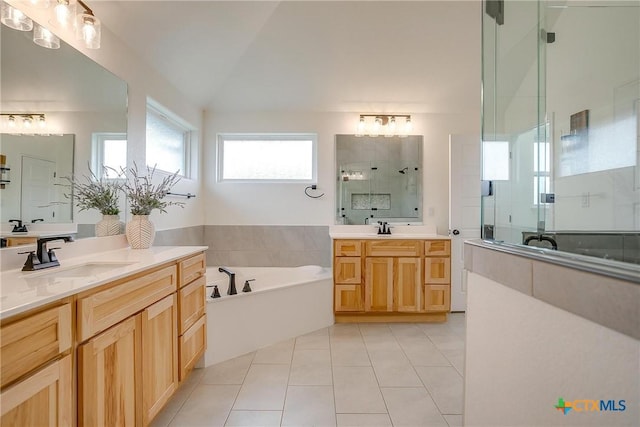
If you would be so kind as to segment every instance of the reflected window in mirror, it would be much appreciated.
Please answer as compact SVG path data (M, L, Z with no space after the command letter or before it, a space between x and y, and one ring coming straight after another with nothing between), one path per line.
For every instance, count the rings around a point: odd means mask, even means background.
M180 117L155 101L147 99L146 145L146 162L149 167L155 167L159 170L170 173L178 171L179 175L190 178L191 151L192 135L195 129Z
M92 135L93 149L93 156L92 169L98 177L102 177L112 179L118 178L118 172L126 168L127 164L127 137L126 133L95 133Z

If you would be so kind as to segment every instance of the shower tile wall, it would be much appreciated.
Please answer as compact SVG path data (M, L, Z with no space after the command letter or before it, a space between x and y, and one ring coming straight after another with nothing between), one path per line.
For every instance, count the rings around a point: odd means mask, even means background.
M209 225L205 227L203 244L209 246L207 253L207 265L253 266L264 266L287 267L313 264L327 267L331 266L331 243L328 226L227 226Z

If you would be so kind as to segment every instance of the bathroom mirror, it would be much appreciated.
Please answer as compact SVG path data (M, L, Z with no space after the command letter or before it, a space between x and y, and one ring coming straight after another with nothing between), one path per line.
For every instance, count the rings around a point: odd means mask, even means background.
M348 225L363 224L380 221L415 223L422 221L422 155L423 137L415 135L403 137L377 137L346 135L336 135L336 223Z
M10 219L20 219L28 223L33 219L44 219L46 223L94 223L100 218L96 212L77 212L75 217L69 200L64 197L60 186L51 187L51 180L61 184L60 178L75 173L83 176L88 173L87 166L91 160L92 146L102 135L127 135L127 84L122 80L61 40L59 49L49 49L36 45L32 40L33 32L22 32L0 25L0 87L0 107L2 114L0 128L0 154L6 156L6 165L11 168L10 180L0 192L0 218L3 224ZM25 189L24 186L33 176L23 174L43 170L44 165L55 171L55 179L38 182L39 188ZM23 115L33 115L34 121L29 129L23 127ZM35 202L32 206L24 197L30 190L37 191L38 196L31 196ZM16 120L15 126L9 127L8 114L14 114ZM47 123L41 128L36 121L43 113ZM44 211L40 206L49 206Z

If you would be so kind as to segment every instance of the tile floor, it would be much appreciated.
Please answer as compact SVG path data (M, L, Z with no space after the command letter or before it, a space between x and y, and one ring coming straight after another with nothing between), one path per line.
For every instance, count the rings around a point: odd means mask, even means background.
M445 426L461 426L462 419L463 370L465 321L464 314L452 314L446 324L337 324L204 369L196 369L154 421L153 426Z

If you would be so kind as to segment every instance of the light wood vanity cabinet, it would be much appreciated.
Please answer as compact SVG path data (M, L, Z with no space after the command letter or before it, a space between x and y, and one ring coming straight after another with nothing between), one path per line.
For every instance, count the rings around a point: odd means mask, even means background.
M74 418L72 359L72 316L73 308L69 298L35 311L27 315L22 315L2 322L0 337L0 350L2 365L0 404L0 426L65 426L72 425Z
M199 253L80 293L44 307L2 321L0 348L2 360L1 422L1 426L147 426L163 407L203 354L206 346L205 279L206 264L204 254Z
M388 321L444 321L449 310L448 289L450 281L450 244L449 240L391 239L348 240L334 240L334 311L337 322Z

